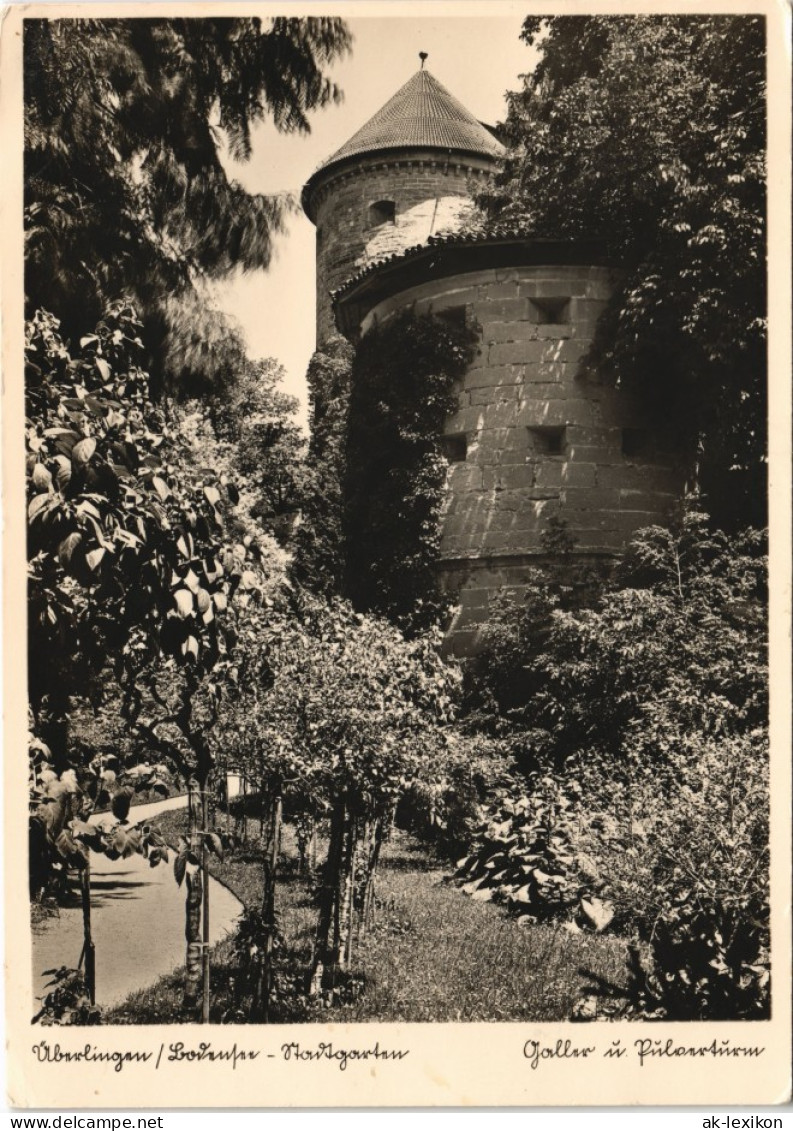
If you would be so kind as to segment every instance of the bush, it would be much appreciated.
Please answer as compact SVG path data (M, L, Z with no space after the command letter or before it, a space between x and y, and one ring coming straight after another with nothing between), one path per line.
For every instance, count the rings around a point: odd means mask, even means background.
M593 607L575 607L552 571L539 581L521 609L504 605L486 634L487 648L467 669L468 722L504 736L525 775L507 795L497 797L460 873L475 898L502 898L534 918L576 914L580 923L600 928L613 915L613 926L630 932L644 947L633 967L630 1010L636 1015L674 1019L760 1016L768 1005L768 780L765 567L763 534L751 530L732 537L709 530L703 515L689 510L673 530L654 527L641 532Z
M588 798L588 827L582 830L580 846L594 861L618 908L618 922L635 927L649 940L655 935L657 923L673 918L681 906L688 905L704 913L719 907L761 920L766 914L769 846L768 826L767 742L761 733L727 740L704 742L695 756L681 755L669 759L662 770L646 765L636 769L626 781L614 781L601 772L583 778Z
M50 981L47 985L48 991L43 1000L41 1009L32 1019L32 1023L39 1023L43 1025L101 1025L101 1011L90 1002L83 971L64 966L43 972L52 976Z
M688 902L659 923L647 956L643 956L638 946L630 948L628 1002L622 1016L646 1020L761 1020L770 1017L770 983L768 939L764 925L756 923L738 910L717 905L702 911Z
M477 828L470 855L459 861L455 876L462 884L462 890L479 900L505 901L513 912L533 922L568 916L579 903L580 887L575 846L576 824L573 807L559 781L551 774L535 774L510 789L498 791L489 808L485 819Z
M513 767L503 744L479 735L457 735L451 746L442 781L430 783L414 783L401 800L396 813L397 823L433 845L444 856L454 859L468 849L487 815L491 798L514 786Z
M570 607L557 572L538 577L521 610L505 603L485 632L485 649L468 667L466 704L480 726L521 734L529 765L548 759L560 770L572 759L585 765L602 761L614 771L638 762L660 764L683 749L694 754L704 740L748 733L765 725L768 708L765 618L765 561L762 534L750 531L732 538L708 530L704 516L689 511L673 531L655 527L640 531L613 581L602 592L594 608Z

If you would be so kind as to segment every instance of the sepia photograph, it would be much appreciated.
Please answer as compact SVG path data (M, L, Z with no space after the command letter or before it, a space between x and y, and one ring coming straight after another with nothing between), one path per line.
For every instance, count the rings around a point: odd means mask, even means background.
M772 675L789 697L789 654L769 666L769 629L789 630L789 602L769 606L769 550L784 567L790 532L776 530L769 488L769 419L784 429L789 367L769 373L769 62L787 31L769 9L547 13L533 5L381 5L257 8L28 8L18 20L24 303L24 422L5 406L5 459L25 466L18 556L26 608L13 656L27 717L28 783L6 754L7 793L28 822L27 845L5 853L25 905L5 907L27 939L9 978L26 986L25 1057L60 1070L71 1055L124 1075L132 1104L136 1053L102 1052L109 1029L120 1047L177 1026L185 1049L211 1036L222 1062L267 1039L285 1062L376 1060L395 1074L408 1054L388 1026L455 1026L464 1034L511 1033L526 1078L550 1061L629 1053L640 1068L678 1057L692 1074L761 1069L772 1018L789 1035L789 746L769 738ZM772 933L771 863L777 862L788 909ZM777 839L772 836L772 750L780 775ZM790 1066L763 1094L782 1102ZM348 1040L319 1043L323 1025Z

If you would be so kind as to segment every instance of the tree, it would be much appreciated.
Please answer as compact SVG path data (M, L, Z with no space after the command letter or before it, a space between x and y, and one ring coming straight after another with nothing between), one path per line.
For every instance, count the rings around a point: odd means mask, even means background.
M329 850L321 874L314 953L308 979L311 992L332 988L338 969L349 969L355 937L364 930L373 909L373 881L382 844L399 798L413 786L444 777L452 745L447 726L454 718L458 673L440 659L437 639L427 636L407 642L398 630L383 620L355 613L345 601L326 602L296 587L281 608L258 622L249 619L237 656L240 663L239 693L224 700L215 737L225 750L230 750L268 799L267 846L263 856L262 937L257 951L262 968L257 984L266 988L270 980L269 958L275 927L275 870L282 798L329 821ZM253 1001L258 1016L266 1012L266 998Z
M213 400L209 406L216 434L233 448L232 473L245 484L245 491L251 495L250 515L283 541L288 537L303 494L305 441L301 428L293 419L298 407L297 399L283 392L280 387L285 375L284 367L273 359L263 359L241 366L234 387L222 401Z
M151 400L147 373L141 367L140 325L130 307L116 303L72 357L59 335L57 320L39 313L28 326L26 361L26 442L28 461L29 650L32 659L28 689L37 729L43 731L57 761L66 755L64 740L55 733L65 720L68 696L78 689L90 693L92 677L100 675L114 657L118 672L128 656L133 633L136 653L169 655L201 665L214 663L225 643L220 621L232 587L239 586L243 570L236 568L234 584L215 556L222 549L222 510L238 497L234 486L217 484L214 471L179 466L180 441L164 410Z
M308 130L307 113L340 96L322 71L351 41L340 19L274 19L264 24L257 19L27 21L25 38L25 166L28 326L26 385L28 476L29 642L32 730L33 833L78 867L96 838L93 826L80 827L87 799L100 793L92 753L69 734L70 711L77 696L99 704L115 679L128 723L169 763L197 780L202 796L202 825L177 857L177 879L187 877L188 999L198 999L196 969L203 974L203 1017L208 1018L208 954L198 941L202 901L204 940L208 937L207 852L207 785L214 764L208 742L223 679L234 682L228 659L235 641L234 617L261 593L263 559L271 549L242 519L226 522L240 497L228 471L191 451L161 393L176 376L199 391L214 388L217 406L243 375L246 395L261 381L254 418L243 421L240 398L225 445L240 440L240 460L259 463L258 494L273 489L265 510L288 510L299 441L284 418L289 402L276 389L277 371L248 361L240 334L208 303L204 283L232 270L266 267L289 201L248 195L225 173L224 150L235 160L250 157L250 127L269 113L280 130ZM125 849L161 846L123 831ZM90 881L83 902L90 916ZM138 321L130 295L143 311Z
M236 639L234 616L261 592L261 565L267 551L251 533L229 541L225 518L239 496L228 477L199 463L162 405L152 402L134 310L116 303L73 357L59 336L57 320L39 312L27 328L26 415L29 598L29 690L34 737L47 749L43 798L35 760L31 774L36 808L32 830L35 845L43 818L47 837L67 860L78 860L71 846L85 793L96 797L98 771L68 733L74 696L101 701L111 678L121 690L125 718L184 776L194 775L203 793L204 821L198 837L202 872L206 872L206 786L213 764L207 736L216 707L219 682ZM188 934L193 960L199 952L197 913L204 895L206 929L206 884L196 875L188 886ZM158 729L166 723L178 732L175 739ZM73 793L78 804L63 807ZM209 976L204 950L204 985Z
M188 322L196 282L222 276L236 266L246 270L267 267L288 203L285 199L249 194L225 172L224 149L236 161L251 156L251 127L269 115L279 130L308 132L310 112L341 97L323 70L350 47L350 37L342 20L331 18L253 18L28 20L25 24L24 51L25 102L25 213L27 248L26 290L29 315L42 306L59 317L65 337L74 337L99 318L106 301L129 295L141 310L147 347L160 357L166 332L177 317Z
M273 358L252 361L243 355L236 366L234 381L221 392L213 390L200 397L190 398L170 406L182 440L196 466L209 468L239 485L239 498L231 524L247 532L266 531L284 544L290 537L303 492L305 441L301 428L292 418L299 402L278 388L284 374L283 367Z
M601 238L624 271L600 328L593 358L626 384L641 390L655 410L679 425L682 438L695 450L699 482L714 520L724 528L765 521L766 349L764 20L745 16L605 17L526 18L521 38L541 51L539 63L510 98L506 127L508 154L492 188L479 197L489 227L508 226L542 237Z

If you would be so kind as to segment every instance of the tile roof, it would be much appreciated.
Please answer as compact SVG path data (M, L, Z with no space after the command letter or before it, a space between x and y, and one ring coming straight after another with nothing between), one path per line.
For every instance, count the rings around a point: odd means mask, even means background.
M620 261L613 256L606 242L598 237L579 239L541 237L516 218L490 224L487 228L473 224L460 230L430 236L426 241L366 263L330 295L337 324L342 333L356 332L366 311L382 299L419 283L473 270L538 265L575 265L604 266L620 270Z
M504 152L503 146L429 71L422 69L415 73L379 111L320 167L323 168L351 156L392 148L410 147L451 148L496 157Z
M369 261L361 267L338 288L330 293L334 304L367 277L376 273L382 267L411 259L433 247L454 246L477 244L489 244L495 241L512 240L523 240L531 237L526 229L519 226L506 224L498 226L494 225L490 230L475 229L458 231L452 231L429 237L425 242L402 248L398 251Z
M350 158L394 149L423 148L456 151L496 159L504 153L504 147L486 127L481 123L428 71L422 68L412 76L375 115L358 130L347 142L316 169L303 190L304 202L315 178L325 170Z

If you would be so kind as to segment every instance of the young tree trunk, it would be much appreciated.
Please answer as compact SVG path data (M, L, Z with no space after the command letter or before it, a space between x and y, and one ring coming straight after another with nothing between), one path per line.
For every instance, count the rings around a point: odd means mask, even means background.
M242 779L242 801L241 805L242 823L242 842L247 848L248 840L248 819L247 810L248 780L247 775L243 772Z
M308 839L306 831L302 826L298 826L296 833L298 856L298 873L301 877L307 875L307 853Z
M203 891L202 970L202 1023L207 1024L210 1018L210 957L209 952L210 930L210 894L207 845L205 835L201 840L201 870ZM202 823L204 833L208 828L208 798L207 783L205 779L201 793L202 805Z
M340 868L334 925L333 963L343 969L347 965L349 932L352 914L354 877L355 837L355 821L352 815L348 813L345 825L341 868Z
M357 852L356 824L352 822L349 836L351 843L348 875L346 887L346 933L343 957L343 967L349 970L352 963L354 925L355 908Z
M80 874L81 901L82 905L84 938L83 949L85 972L85 983L91 1005L95 1004L96 996L95 945L92 938L91 915L91 895L90 858L87 858L85 865Z
M366 860L361 899L361 911L359 921L359 936L366 933L372 925L374 918L375 875L383 839L383 823L381 817L376 817L370 829L370 834L366 848Z
M202 962L200 933L203 890L202 874L199 870L185 878L186 889L186 926L185 931L187 946L184 996L183 1001L185 1008L192 1010L197 1006L202 984Z
M312 818L311 831L308 850L308 864L309 870L312 874L316 872L317 864L317 823L315 818Z
M298 828L299 875L305 876L313 873L316 869L316 818L310 813L303 814Z
M230 834L231 830L231 800L229 776L228 768L226 768L225 773L225 829L227 834Z
M433 790L430 800L427 819L427 832L431 838L434 833L437 813L436 802L436 796Z
M343 799L336 799L331 815L330 824L330 837L327 860L323 870L319 901L319 908L314 951L307 981L307 989L310 996L316 996L320 991L325 970L332 960L331 933L338 893L338 878L341 868L345 822L345 807Z
M216 778L213 773L212 782L212 788L209 793L209 812L208 821L205 823L207 828L215 829L217 822L218 799L216 789Z
M268 798L267 833L263 856L262 922L264 931L263 947L254 1001L254 1017L266 1023L269 1019L269 1010L273 979L272 959L275 931L275 896L282 821L282 789L280 780L276 778L272 782Z

